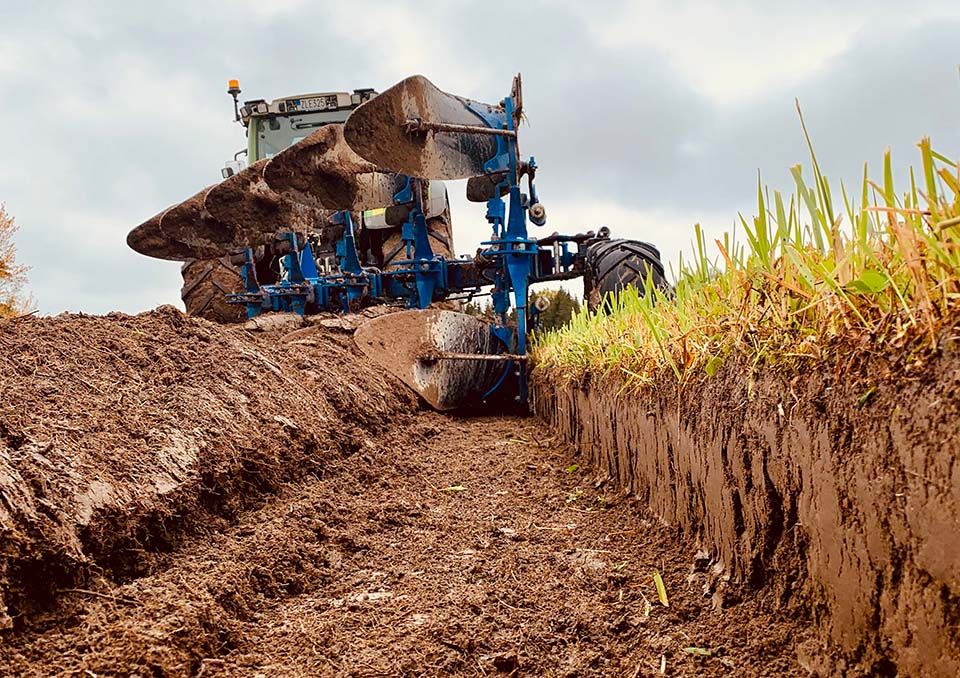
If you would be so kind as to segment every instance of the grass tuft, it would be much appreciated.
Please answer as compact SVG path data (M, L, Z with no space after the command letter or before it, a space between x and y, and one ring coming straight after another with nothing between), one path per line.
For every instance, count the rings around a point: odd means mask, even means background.
M825 348L838 338L849 339L868 350L914 343L935 350L942 327L956 321L960 307L960 164L933 150L929 138L918 143L922 170L918 182L911 167L909 191L896 191L891 153L885 152L881 184L872 181L865 164L859 195L851 197L841 183L842 207L822 172L807 137L812 172L808 175L799 164L791 169L796 192L788 198L757 183L757 217L738 217L745 244L729 232L708 248L700 225L695 225L692 257L682 257L672 296L667 296L648 281L645 290L627 289L612 301L611 313L578 312L567 326L539 337L534 353L538 364L564 379L581 379L585 374L618 375L630 384L646 384L665 369L681 380L693 373L713 375L732 354L746 355L753 363L823 358Z

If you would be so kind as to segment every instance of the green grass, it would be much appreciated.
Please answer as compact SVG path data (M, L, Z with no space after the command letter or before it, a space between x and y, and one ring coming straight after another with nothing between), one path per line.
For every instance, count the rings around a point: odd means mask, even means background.
M943 327L960 317L960 169L958 163L934 151L928 138L919 142L920 172L909 171L909 187L894 188L891 154L885 153L881 179L873 181L866 165L855 196L841 183L838 195L822 173L811 145L809 170L791 167L796 189L789 197L757 184L757 215L750 221L740 216L738 229L709 245L697 224L691 256L681 260L672 296L648 287L645 293L629 289L614 301L611 313L591 314L583 310L565 327L540 337L534 352L538 365L565 379L614 374L641 385L668 369L682 380L693 373L713 375L724 361L737 354L757 363L790 360L820 360L839 337L866 351L909 345L935 349Z

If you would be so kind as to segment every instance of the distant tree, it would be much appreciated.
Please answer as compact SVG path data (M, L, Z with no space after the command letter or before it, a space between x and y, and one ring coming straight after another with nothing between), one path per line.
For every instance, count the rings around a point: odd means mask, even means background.
M561 328L568 323L575 313L580 312L580 303L566 290L561 288L554 290L544 290L531 293L529 304L532 308L538 299L545 299L548 303L547 308L539 313L539 326L542 331L548 331Z
M483 315L484 310L480 304L476 302L471 300L466 303L463 308L463 312L469 315L474 316L479 316Z
M16 316L28 311L32 303L23 293L23 288L26 282L26 274L27 268L16 263L16 250L13 241L13 237L18 228L13 217L7 214L4 204L0 203L0 317Z
M495 322L495 315L492 302L489 298L476 300L471 300L464 304L462 308L462 312L475 317L485 322L491 323Z
M579 312L581 307L579 301L563 288L554 290L531 291L528 300L528 307L531 313L537 313L534 309L538 299L547 301L547 308L539 313L538 330L543 331L558 329L568 323L575 313ZM489 322L494 322L495 318L491 301L480 302L471 301L464 305L463 312L480 318ZM516 311L511 307L505 316L508 324L516 324Z

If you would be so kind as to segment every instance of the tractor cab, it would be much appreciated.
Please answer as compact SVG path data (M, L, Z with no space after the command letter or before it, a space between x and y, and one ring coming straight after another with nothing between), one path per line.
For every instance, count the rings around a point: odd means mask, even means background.
M220 174L226 179L243 169L244 165L238 157L246 153L248 165L260 160L270 158L300 141L320 127L330 123L343 123L354 108L376 95L375 90L369 88L357 89L353 93L339 92L314 93L285 97L268 102L262 98L239 103L239 81L231 80L227 91L234 97L235 119L247 129L247 148L237 153L232 161L227 162Z
M318 92L284 97L273 100L255 99L240 103L239 98L241 92L238 80L230 80L227 92L233 97L235 118L246 130L247 147L237 152L233 160L226 163L221 172L224 179L228 179L256 162L273 158L326 125L345 122L354 109L378 94L373 88L356 89L352 92ZM355 245L361 265L388 268L407 258L401 231L406 215L403 209L383 207L353 214L354 225L357 230ZM434 249L439 255L454 256L446 189L441 181L425 181L424 189L425 212ZM322 232L338 232L337 228L329 229L318 223L313 239L315 252L325 261L335 260L332 242L321 242L316 235ZM398 194L403 191L403 185L397 185Z

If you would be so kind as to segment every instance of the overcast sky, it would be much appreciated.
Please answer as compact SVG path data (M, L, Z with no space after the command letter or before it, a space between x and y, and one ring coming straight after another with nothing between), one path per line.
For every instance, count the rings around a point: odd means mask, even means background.
M220 166L244 145L242 129L234 123L225 81L239 77L245 98L271 98L319 90L383 89L406 76L420 72L447 91L495 103L507 92L513 72L522 71L528 127L521 130L521 150L537 157L539 194L550 215L547 231L575 232L606 225L617 235L653 241L672 259L687 245L696 221L715 235L731 227L738 211L752 210L758 168L769 185L790 190L789 166L807 158L793 100L799 98L822 165L830 177L856 183L865 160L878 167L885 146L892 147L896 163L915 162L914 143L927 134L946 155L960 156L960 2L773 1L672 2L530 1L501 5L474 2L312 2L288 0L69 2L0 0L0 199L19 223L19 259L32 268L28 284L42 313L134 311L179 301L180 267L128 251L124 238L131 227L218 179ZM482 207L464 202L461 186L453 186L454 230L459 253L472 252L487 233Z

